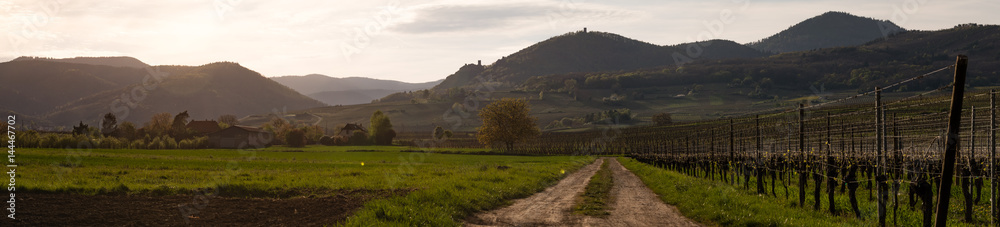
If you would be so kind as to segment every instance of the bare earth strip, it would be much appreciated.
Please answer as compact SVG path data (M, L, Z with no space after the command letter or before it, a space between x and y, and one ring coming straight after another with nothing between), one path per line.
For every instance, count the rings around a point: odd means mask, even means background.
M613 158L602 158L568 176L556 185L525 199L517 200L510 206L477 215L469 220L468 226L699 226L698 224L682 216L675 207L664 204L654 192L647 188L641 180L625 168ZM571 210L577 199L589 182L590 177L594 175L604 161L608 161L614 178L614 186L611 192L612 198L610 216L603 218L598 218L573 214Z
M590 177L594 175L604 161L599 158L597 161L580 169L566 177L554 186L548 188L527 198L517 200L510 206L477 215L471 219L467 226L556 226L574 222L580 217L574 217L571 213L572 206L575 204L576 196L582 193L585 187L589 183Z
M582 226L698 226L700 225L683 216L676 207L666 204L635 175L624 167L615 158L609 158L608 168L612 170L614 185L611 192L612 200L610 214L607 218L601 218L587 217L582 220Z

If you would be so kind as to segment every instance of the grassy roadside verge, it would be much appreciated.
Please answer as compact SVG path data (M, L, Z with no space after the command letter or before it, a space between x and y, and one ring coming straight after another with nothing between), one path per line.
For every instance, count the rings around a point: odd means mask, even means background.
M591 216L602 217L609 215L607 203L611 201L610 192L614 184L611 171L608 167L608 163L606 160L601 166L594 176L592 176L582 195L581 195L573 209L575 213Z
M619 158L620 162L628 169L634 173L666 203L676 206L685 216L701 223L724 226L855 226L863 224L855 220L789 206L785 202L772 198L758 195L738 189L724 183L705 179L692 177L671 171L662 169L627 158Z

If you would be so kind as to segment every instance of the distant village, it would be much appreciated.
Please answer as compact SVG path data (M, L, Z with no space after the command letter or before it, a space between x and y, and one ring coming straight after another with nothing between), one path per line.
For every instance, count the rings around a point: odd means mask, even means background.
M77 147L81 144L94 148L115 149L195 149L212 148L229 149L262 148L274 145L286 145L290 147L303 147L310 144L319 144L331 146L354 145L391 145L396 134L388 117L380 111L373 112L370 128L361 123L349 123L331 130L315 125L301 124L295 125L281 116L272 116L269 121L259 126L242 125L234 115L222 115L218 119L188 120L189 114L185 111L174 115L167 113L158 113L140 128L130 122L118 123L115 115L111 113L105 114L99 126L88 125L81 122L69 132L45 132L27 131L21 137L22 146L27 147L54 148Z

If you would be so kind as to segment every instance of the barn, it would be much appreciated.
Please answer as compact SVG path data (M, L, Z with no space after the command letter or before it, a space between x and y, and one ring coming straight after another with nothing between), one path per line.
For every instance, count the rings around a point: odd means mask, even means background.
M271 142L273 138L272 134L259 128L244 126L229 126L231 127L207 134L210 146L214 148L226 148L230 149L243 148L263 148L271 145Z

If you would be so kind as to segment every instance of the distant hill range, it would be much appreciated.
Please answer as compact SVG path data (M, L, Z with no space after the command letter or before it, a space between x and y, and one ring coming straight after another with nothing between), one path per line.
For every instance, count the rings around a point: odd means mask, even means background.
M810 50L825 48L855 46L905 31L906 30L889 21L855 16L844 12L828 12L798 23L781 32L756 42L746 44L755 49L771 53L780 53Z
M1000 25L961 24L951 28L934 31L909 31L901 29L883 35L879 26L892 30L892 24L833 11L794 26L783 34L797 34L808 39L767 39L788 46L807 46L800 51L769 53L730 41L720 40L664 46L659 46L609 33L577 31L547 39L505 57L490 65L464 64L429 93L397 93L383 98L377 103L338 107L326 107L309 110L331 124L362 121L374 110L382 110L394 119L394 125L406 126L408 130L429 130L436 126L454 126L457 131L472 131L479 125L474 110L462 109L469 106L479 108L487 104L463 99L470 96L487 100L503 97L523 98L529 100L540 127L555 121L570 122L577 118L618 108L630 108L636 119L648 119L654 113L671 112L678 121L719 118L754 110L791 106L804 100L844 97L907 79L953 63L957 54L970 56L969 83L974 87L1000 85ZM950 84L951 76L943 73L894 88L891 92L924 92ZM830 43L816 37L841 37L825 32L839 25L860 23L858 18L873 24L840 29L842 33L868 35L847 43ZM571 94L564 89L574 79L577 91ZM811 24L828 27L821 29L800 29ZM678 64L677 56L691 58L683 64ZM613 96L619 97L619 102L603 102ZM688 47L701 54L691 57ZM476 88L487 83L488 90Z
M128 109L127 121L146 122L153 113L189 111L193 119L216 118L220 114L250 115L245 122L252 125L268 120L273 110L288 110L289 114L310 113L300 116L321 116L321 125L337 125L353 122L365 122L376 109L388 114L401 132L429 131L435 126L455 127L454 131L472 131L479 123L474 111L487 104L464 99L475 96L485 102L500 97L526 98L541 127L556 121L570 123L580 118L620 108L629 108L635 119L648 119L654 113L671 112L678 121L719 118L757 109L791 106L808 97L850 95L903 80L954 63L955 55L964 54L970 57L969 78L970 87L1000 85L1000 26L967 24L935 31L908 31L901 29L883 34L884 28L892 29L891 23L832 12L801 22L770 38L747 45L721 40L660 46L614 34L594 31L577 31L547 39L504 57L491 64L465 64L442 81L417 84L359 78L335 78L319 75L267 78L236 63L221 62L198 66L147 66L140 61L126 57L57 59L20 58L0 65L0 110L14 112L40 125L66 126L82 121L93 125L100 114ZM912 82L885 92L921 92L935 89L950 83L950 77L937 75ZM141 87L150 71L159 71L170 75L151 88ZM469 91L482 84L491 84L488 94ZM143 99L133 106L122 103L121 98ZM430 91L416 92L398 92L426 89Z
M304 76L292 76L272 77L271 79L310 97L330 105L349 105L367 103L393 93L429 89L442 82L441 80L423 83L409 83L397 81L357 77L338 78L317 74L312 74Z
M166 66L136 67L140 61L125 57L110 58L89 58L55 59L20 58L13 61L0 63L0 80L7 82L0 84L0 110L12 112L22 115L27 119L37 119L35 126L68 126L80 122L95 125L101 115L111 112L119 116L119 122L130 121L140 125L148 120L154 114L164 112L175 114L187 110L193 119L214 119L221 115L230 114L241 116L287 110L296 110L325 106L325 104L300 94L236 63L222 62L198 66Z

